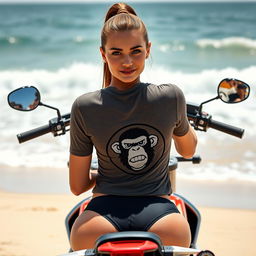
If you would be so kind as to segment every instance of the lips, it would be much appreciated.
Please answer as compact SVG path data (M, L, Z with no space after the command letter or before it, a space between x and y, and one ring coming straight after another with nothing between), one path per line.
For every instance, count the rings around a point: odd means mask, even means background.
M126 75L130 75L136 71L136 69L125 69L127 70L122 70L120 71L121 73Z

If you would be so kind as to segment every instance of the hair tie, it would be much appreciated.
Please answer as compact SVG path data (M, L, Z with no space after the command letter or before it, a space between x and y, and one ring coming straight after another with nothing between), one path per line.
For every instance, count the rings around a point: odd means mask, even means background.
M124 13L129 14L129 12L124 8L120 8L117 13L118 14Z

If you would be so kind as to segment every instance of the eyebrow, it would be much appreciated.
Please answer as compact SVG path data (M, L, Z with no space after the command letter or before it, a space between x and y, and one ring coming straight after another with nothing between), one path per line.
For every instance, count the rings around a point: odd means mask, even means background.
M109 49L112 50L122 51L124 49L114 47ZM136 45L138 46L131 47L130 50L133 50L137 48L141 48L143 46L140 45Z

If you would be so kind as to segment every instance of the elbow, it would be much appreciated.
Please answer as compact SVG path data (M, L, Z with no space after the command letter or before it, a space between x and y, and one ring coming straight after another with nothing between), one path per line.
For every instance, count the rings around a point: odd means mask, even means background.
M76 195L74 196L78 196L82 193L80 192L76 192L78 191L71 190L72 194Z
M70 184L70 190L74 195L78 196L83 193L87 191L93 187L92 184L88 183L90 184Z
M71 189L72 194L76 196L78 196L82 193L81 192Z
M72 193L73 194L76 196L78 196L84 192L80 189L76 187L72 186L70 186L70 190Z
M185 152L181 154L183 158L188 159L192 158L194 156L195 152L195 151L191 152Z

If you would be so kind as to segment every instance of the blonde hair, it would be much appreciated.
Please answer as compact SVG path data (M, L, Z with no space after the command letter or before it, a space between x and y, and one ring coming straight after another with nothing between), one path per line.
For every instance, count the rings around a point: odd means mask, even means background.
M130 6L124 3L116 3L110 7L107 13L105 18L105 22L102 29L101 36L101 46L103 50L104 51L105 51L105 47L109 33L112 31L123 31L132 30L136 29L142 31L146 44L147 46L149 41L148 36L146 28L143 22L137 15L134 9ZM103 76L103 85L102 87L104 88L109 86L111 81L111 74L107 63L104 63Z

